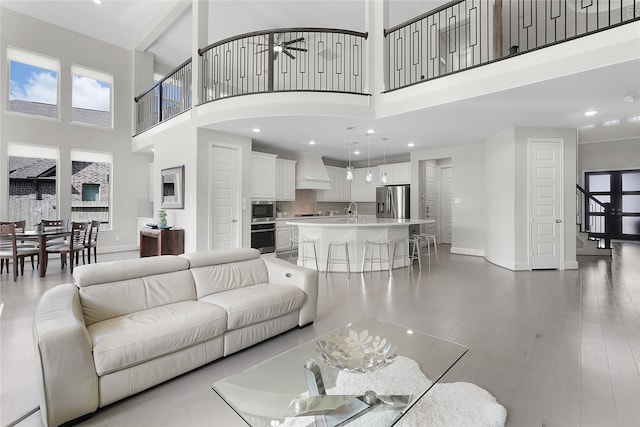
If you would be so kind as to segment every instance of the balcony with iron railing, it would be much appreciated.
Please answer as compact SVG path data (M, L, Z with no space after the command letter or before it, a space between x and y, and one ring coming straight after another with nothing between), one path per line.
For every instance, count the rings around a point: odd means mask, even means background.
M640 0L531 0L503 1L457 0L384 31L386 63L376 65L384 68L386 91L394 91L572 40L631 22L640 20ZM201 104L237 96L281 92L324 92L367 95L367 70L364 59L368 34L347 30L308 28L294 28L254 32L222 40L199 50L201 77L198 88L192 88L191 58L148 90L136 98L136 135L192 108L192 90L198 90Z

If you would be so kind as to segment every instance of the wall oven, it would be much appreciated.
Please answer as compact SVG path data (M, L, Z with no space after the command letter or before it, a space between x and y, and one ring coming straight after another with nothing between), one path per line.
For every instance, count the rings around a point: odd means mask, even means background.
M271 222L260 222L251 224L251 247L259 250L261 254L275 252L275 221Z
M274 203L269 201L253 201L252 206L251 217L252 223L261 222L275 222Z

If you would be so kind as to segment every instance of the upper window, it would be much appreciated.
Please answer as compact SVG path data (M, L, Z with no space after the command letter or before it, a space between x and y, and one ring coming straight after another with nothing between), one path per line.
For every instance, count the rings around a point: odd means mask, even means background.
M76 65L72 65L72 122L98 126L103 127L112 127L112 96L113 76L108 74L92 70Z
M44 117L58 118L58 93L60 65L59 60L43 56L18 49L9 47L7 51L7 60L9 64L9 96L8 111Z

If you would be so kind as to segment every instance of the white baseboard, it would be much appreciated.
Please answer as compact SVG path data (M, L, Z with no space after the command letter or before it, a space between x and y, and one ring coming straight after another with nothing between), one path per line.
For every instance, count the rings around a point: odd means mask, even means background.
M567 270L577 270L578 268L578 262L576 261L565 261L564 264L564 269Z
M455 254L466 255L483 257L484 255L484 250L476 249L465 248L455 247L451 246L450 253Z
M139 246L136 244L130 244L128 245L112 246L104 247L98 246L98 254L103 253L111 253L131 251L139 251Z

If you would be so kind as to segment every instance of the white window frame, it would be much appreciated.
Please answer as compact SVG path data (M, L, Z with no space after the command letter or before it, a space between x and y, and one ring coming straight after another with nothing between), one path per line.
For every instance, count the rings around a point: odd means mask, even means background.
M109 174L109 189L108 187L109 204L108 227L104 228L106 230L113 230L114 203L115 201L113 195L113 153L109 152L104 152L76 149L72 149L70 155L70 165L72 166L74 161L107 163L110 165ZM70 212L72 212L72 207L70 207Z
M6 51L6 62L7 90L6 100L7 104L6 113L13 114L33 118L48 120L60 121L60 117L61 101L60 97L61 85L61 64L59 59L26 50L12 46L7 46ZM10 70L12 61L18 62L56 72L57 73L56 90L56 118L41 115L24 113L10 110L10 98L11 86L10 82L11 76Z
M70 122L75 125L80 125L106 129L113 129L114 125L114 78L112 74L100 71L72 63L71 70L72 91L71 98L72 110L73 108L73 79L74 75L90 78L102 82L110 84L109 105L109 116L110 114L109 126L106 127L90 123L80 122L71 120Z

